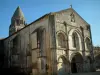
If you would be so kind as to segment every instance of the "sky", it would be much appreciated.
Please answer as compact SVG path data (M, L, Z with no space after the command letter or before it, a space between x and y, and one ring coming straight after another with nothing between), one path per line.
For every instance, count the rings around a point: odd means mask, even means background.
M4 38L8 36L9 34L9 27L11 23L11 18L15 10L19 5L22 10L24 14L26 21L27 25L28 24L32 22L42 16L47 13L54 12L65 9L69 8L72 3L73 10L74 9L85 21L86 19L86 23L87 21L91 26L92 38L94 47L95 46L100 46L100 0L0 0L0 18L1 16L0 21L0 38Z

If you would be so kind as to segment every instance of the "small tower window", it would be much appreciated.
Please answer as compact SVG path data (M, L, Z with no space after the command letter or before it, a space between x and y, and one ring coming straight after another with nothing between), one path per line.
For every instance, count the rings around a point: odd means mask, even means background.
M19 19L18 21L17 19L16 21L19 26L20 22Z
M22 21L21 19L20 24L23 24L23 20Z

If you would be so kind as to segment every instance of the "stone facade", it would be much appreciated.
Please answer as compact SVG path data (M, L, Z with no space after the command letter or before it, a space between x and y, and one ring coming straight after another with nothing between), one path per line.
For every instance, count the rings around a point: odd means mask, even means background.
M38 75L42 74L51 75L59 75L73 73L78 73L95 71L94 58L93 47L92 43L91 30L90 26L73 8L68 8L68 9L57 12L51 13L45 15L33 22L28 25L25 25L24 22L25 21L24 19L21 11L19 12L19 6L14 14L18 13L20 14L20 17L17 16L17 20L22 21L23 25L22 24L14 24L17 22L16 19L16 14L14 18L15 23L13 24L15 25L11 24L14 28L15 30L17 26L21 27L16 31L11 31L11 33L8 37L4 39L4 51L5 55L4 64L4 68L10 68L17 69L17 71L15 70L17 73L23 72L27 74Z

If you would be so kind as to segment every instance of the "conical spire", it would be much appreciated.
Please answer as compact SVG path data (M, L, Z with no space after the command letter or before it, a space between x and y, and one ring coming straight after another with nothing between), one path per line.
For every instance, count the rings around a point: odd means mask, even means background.
M14 13L12 18L18 18L19 17L24 19L24 15L22 11L19 6L18 6Z
M9 28L9 35L14 34L12 33L16 32L24 27L25 27L25 19L23 13L20 8L19 6L18 6L13 15L11 20L11 24Z

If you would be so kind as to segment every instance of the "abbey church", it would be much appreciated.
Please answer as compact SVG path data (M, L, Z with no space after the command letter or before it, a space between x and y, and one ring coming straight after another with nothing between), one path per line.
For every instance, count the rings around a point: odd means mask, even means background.
M29 24L26 24L25 20L24 15L20 7L17 7L11 19L11 23L9 27L9 36L3 39L0 39L0 50L4 55L3 63L2 67L6 69L8 72L8 70L12 72L13 75L17 74L22 73L26 75L65 75L73 73L77 73L92 72L96 71L96 69L100 68L100 64L96 64L96 63L100 63L100 61L95 62L95 56L99 53L93 50L97 50L97 48L93 46L92 39L91 27L72 7L67 9L56 12L49 13L43 16ZM97 60L100 59L100 55L98 54L99 55L97 59Z

